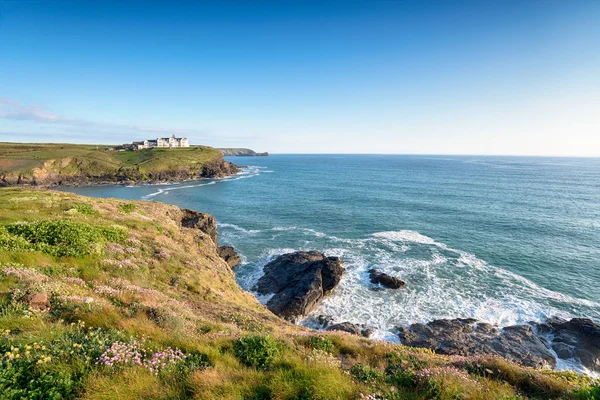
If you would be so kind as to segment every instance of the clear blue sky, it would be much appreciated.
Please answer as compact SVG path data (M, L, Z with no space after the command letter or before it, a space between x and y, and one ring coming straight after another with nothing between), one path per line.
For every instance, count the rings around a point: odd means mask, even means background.
M600 156L600 0L356 1L275 1L271 2L215 1L54 1L0 0L0 140L94 143L119 143L171 134L188 137L192 143L286 153L390 153L567 155Z

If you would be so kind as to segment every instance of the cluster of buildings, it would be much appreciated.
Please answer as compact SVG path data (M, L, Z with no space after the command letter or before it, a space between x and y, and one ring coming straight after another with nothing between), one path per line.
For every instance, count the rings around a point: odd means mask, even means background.
M152 148L156 147L163 148L172 148L189 147L189 142L187 138L178 138L173 135L171 137L165 138L150 139L141 141L135 141L130 145L125 145L123 146L133 150L138 150Z

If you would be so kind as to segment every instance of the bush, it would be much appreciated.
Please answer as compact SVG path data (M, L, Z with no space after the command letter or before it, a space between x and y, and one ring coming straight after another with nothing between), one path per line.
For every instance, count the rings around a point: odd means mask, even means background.
M350 373L354 378L360 382L365 383L373 383L377 381L381 377L381 373L367 365L357 363L350 369Z
M79 323L62 335L47 343L37 342L26 344L15 344L8 330L0 334L0 399L58 399L73 398L80 391L86 375L91 372L94 367L93 361L100 356L107 345L118 338L123 338L122 334L117 331L85 330L83 323Z
M579 390L575 392L575 397L576 399L585 400L600 400L600 382L591 385L588 387L583 389L579 389Z
M136 207L137 207L135 204L131 203L124 203L118 205L118 207L119 212L120 212L128 214L134 211L135 211Z
M330 337L326 336L316 335L318 336L311 336L309 340L309 345L314 349L325 351L330 353L334 351L334 346L332 341Z
M28 223L16 223L5 226L5 231L13 238L5 236L0 230L0 246L8 250L12 247L17 247L23 250L37 250L58 257L72 256L77 257L100 251L99 243L108 242L123 242L128 235L123 228L95 226L79 222L59 220L44 220Z
M234 342L234 355L245 365L260 368L269 368L278 354L280 353L280 346L275 340L268 336L249 335L241 338Z
M94 215L99 215L98 211L94 209L92 205L85 203L82 203L78 204L73 207L78 213L82 214L96 216Z

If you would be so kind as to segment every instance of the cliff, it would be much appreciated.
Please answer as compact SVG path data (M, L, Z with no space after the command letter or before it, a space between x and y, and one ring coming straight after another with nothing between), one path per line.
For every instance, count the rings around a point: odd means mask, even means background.
M114 151L100 146L57 144L33 144L1 143L0 148L0 185L5 186L25 185L40 186L134 183L152 183L227 176L238 172L237 167L225 161L221 153L214 148L203 146L170 149L160 148L132 151Z
M481 357L439 356L430 351L362 338L342 332L315 332L279 319L236 284L234 272L219 255L217 225L214 216L155 202L97 199L43 189L0 188L0 398L107 399L439 399L462 398L479 399L547 399L552 398L595 399L600 389L588 376L525 368L499 358Z
M266 152L258 153L253 150L244 148L220 148L216 150L219 150L225 156L269 156L268 152Z

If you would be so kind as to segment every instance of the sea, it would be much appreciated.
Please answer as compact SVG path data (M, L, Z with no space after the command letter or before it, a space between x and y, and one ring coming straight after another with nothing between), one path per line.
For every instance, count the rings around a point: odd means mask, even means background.
M330 316L336 322L348 321L374 326L379 339L396 341L395 327L442 318L469 317L503 326L544 320L549 317L588 317L600 324L600 159L576 158L397 155L271 155L267 157L227 157L228 161L244 166L242 174L225 178L160 185L79 187L65 189L88 196L158 201L213 214L218 219L219 245L233 245L244 261L235 270L239 285L252 292L263 271L263 266L278 255L298 250L318 250L346 261L346 271L339 285L302 324L314 327L318 315ZM407 286L398 290L378 290L369 280L367 271L376 268L405 281Z

